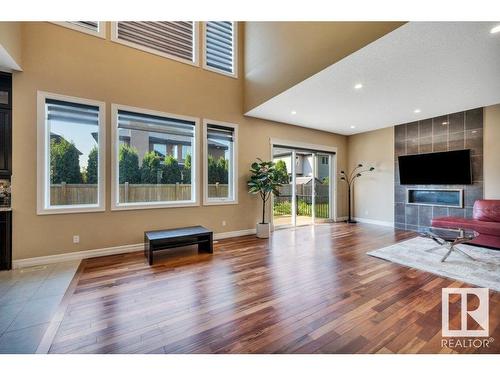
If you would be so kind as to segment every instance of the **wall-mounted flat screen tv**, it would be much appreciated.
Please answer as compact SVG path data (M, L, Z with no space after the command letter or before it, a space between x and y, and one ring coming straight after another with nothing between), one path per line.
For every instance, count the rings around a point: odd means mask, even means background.
M456 151L439 152L414 155L398 156L400 180L400 184L410 184L414 185L421 184L471 184L472 180L470 150L460 150Z

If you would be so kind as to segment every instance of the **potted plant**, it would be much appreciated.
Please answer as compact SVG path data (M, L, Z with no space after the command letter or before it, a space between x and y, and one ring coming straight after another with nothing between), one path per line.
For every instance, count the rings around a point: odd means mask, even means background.
M276 170L275 163L271 161L263 161L257 158L258 162L252 163L250 171L251 173L250 179L247 183L249 188L249 192L253 194L259 194L262 200L262 222L257 223L256 233L258 238L268 238L270 234L270 224L265 222L265 216L266 204L272 194L279 195L279 191L278 188L283 185L280 182L280 177Z

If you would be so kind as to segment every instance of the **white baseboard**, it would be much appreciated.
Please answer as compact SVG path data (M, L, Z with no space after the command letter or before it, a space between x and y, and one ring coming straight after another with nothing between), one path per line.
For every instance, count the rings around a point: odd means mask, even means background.
M340 222L345 221L349 218L346 216L340 216L342 217L337 217L336 220L336 222Z
M45 256L22 259L17 260L13 260L12 265L14 269L30 267L50 264L84 259L96 257L113 255L141 251L144 249L144 243L133 244L97 249L58 254ZM257 229L246 229L237 231L217 233L214 234L214 240L236 237L255 234Z
M214 234L214 240L218 240L223 239L237 237L249 235L256 234L256 229L254 228L252 229L248 229L236 231L227 232L217 233Z
M390 227L394 227L394 223L390 222L377 220L363 218L355 217L353 219L361 223L364 223L377 225Z
M144 250L144 243L136 244L119 246L97 249L81 251L45 256L22 259L17 260L13 260L13 268L15 269L49 264L63 262L78 260L95 257L127 253Z

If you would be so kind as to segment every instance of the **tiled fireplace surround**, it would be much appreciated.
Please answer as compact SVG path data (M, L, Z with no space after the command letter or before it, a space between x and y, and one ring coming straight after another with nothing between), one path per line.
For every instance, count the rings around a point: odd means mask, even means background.
M470 110L395 126L395 227L399 229L414 230L420 230L431 225L431 218L441 216L456 216L468 218L472 216L472 207L475 201L483 198L483 108ZM398 156L405 155L444 151L459 150L463 149L471 149L473 185L401 185L399 179ZM406 204L406 188L433 189L463 189L464 195L464 208L452 208L436 206Z

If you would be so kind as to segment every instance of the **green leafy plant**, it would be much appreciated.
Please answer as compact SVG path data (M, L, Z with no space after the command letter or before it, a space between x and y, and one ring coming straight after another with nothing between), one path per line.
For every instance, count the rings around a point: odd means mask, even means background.
M291 215L292 211L292 206L290 201L286 201L280 202L275 201L273 209L274 209L274 215L276 216L287 215Z
M261 224L265 224L265 210L266 204L272 193L279 197L279 187L283 185L279 182L280 178L279 172L276 171L275 163L271 161L263 161L257 158L258 162L252 163L250 171L251 173L250 179L247 183L250 193L255 194L259 194L263 202L262 213L262 220Z

